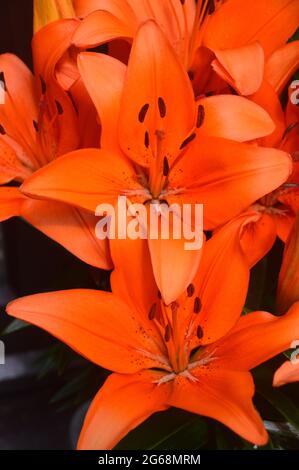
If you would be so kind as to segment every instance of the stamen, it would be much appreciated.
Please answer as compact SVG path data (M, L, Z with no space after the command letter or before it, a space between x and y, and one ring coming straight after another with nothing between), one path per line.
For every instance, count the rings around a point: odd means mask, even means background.
M161 301L162 297L160 290L158 290L157 297L158 295L158 299L160 299Z
M180 147L180 151L181 150L185 147L192 141L195 139L196 135L196 133L192 133L191 135L184 140Z
M171 309L173 314L176 313L179 307L179 305L177 301L173 301L170 305Z
M42 76L43 75L40 75L41 91L43 95L46 93L46 83Z
M160 378L160 379L153 381L153 383L158 385L158 386L162 384L166 383L175 379L176 378L176 374L175 373L172 373L165 375Z
M33 125L36 132L40 131L39 130L39 127L37 121L33 120Z
M1 135L5 135L6 133L6 132L3 126L0 124L0 133Z
M187 288L187 293L188 297L192 297L194 295L195 289L193 284L191 282Z
M202 307L202 305L199 297L196 297L194 301L194 308L193 310L195 314L198 314L200 311Z
M169 163L167 157L164 157L163 164L163 176L167 177L169 173Z
M212 15L215 11L215 9L216 9L214 0L209 0L208 15Z
M184 5L185 4L185 0L180 0L181 4Z
M285 130L282 137L282 140L284 140L289 133L296 127L299 125L299 121L298 121L294 123L291 123Z
M164 99L161 97L159 97L158 100L158 105L160 117L163 118L166 116L166 105Z
M154 303L150 309L148 316L149 320L153 320L155 318L156 312L156 303Z
M171 337L171 331L170 326L168 323L165 329L165 332L164 336L165 342L169 342L169 341Z
M142 123L144 122L147 112L149 108L149 104L147 102L141 109L139 113L138 118L139 122Z
M55 102L58 114L61 115L63 114L63 109L61 103L59 101L55 100Z
M7 91L6 83L4 73L2 70L0 73L0 80L3 84L4 86L4 90Z
M197 118L196 127L199 128L201 127L204 121L205 116L205 112L203 104L198 106L198 111Z
M149 135L148 131L145 132L144 143L146 148L149 148Z
M202 339L203 335L203 330L201 326L199 325L197 328L197 335L198 339Z

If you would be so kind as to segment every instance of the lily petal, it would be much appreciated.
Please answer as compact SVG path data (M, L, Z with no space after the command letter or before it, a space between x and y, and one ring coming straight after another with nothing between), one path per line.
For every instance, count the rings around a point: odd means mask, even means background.
M240 7L240 0L230 0L222 5L211 17L208 26L205 31L204 38L204 45L213 49L227 49L242 46L257 41L261 44L267 56L286 43L296 30L299 22L299 13L297 0L270 0L260 0L257 2L243 2Z
M26 194L32 195L41 198L46 198L53 199L68 203L95 213L97 206L102 203L109 203L113 205L116 203L118 195L127 189L133 190L142 188L136 181L135 173L131 164L123 155L109 152L103 149L82 149L65 155L57 159L45 167L36 172L22 184L22 191Z
M15 216L20 216L22 211L22 207L26 199L24 195L20 192L18 188L14 187L0 187L0 221L3 221Z
M218 95L201 99L197 101L199 106L203 106L204 112L204 118L202 126L198 129L198 136L204 136L221 137L241 142L253 140L271 134L275 128L274 124L268 113L261 107L250 101L242 97L231 95Z
M242 370L249 370L268 360L278 354L288 349L291 345L292 341L299 339L299 303L295 303L284 316L279 317L263 312L255 312L242 317L236 327L229 335L219 342L218 346L214 348L217 359L217 364L229 369ZM246 318L249 317L251 321L249 328Z
M22 161L23 152L19 145L11 139L7 137L3 136L0 140L0 184L8 183L13 180L20 181L31 175L32 170L25 165Z
M111 285L113 293L124 300L134 310L140 314L144 322L148 317L149 312L154 303L158 303L158 289L154 278L149 250L147 240L138 239L134 240L128 238L124 240L119 238L110 240L110 245L111 255L115 268L111 276Z
M174 386L172 395L169 401L171 405L191 412L210 417L220 421L242 437L255 444L260 445L266 444L268 437L262 421L252 403L252 399L254 392L254 385L252 377L250 373L201 367L190 371L194 377L194 382L182 377L178 377Z
M185 248L185 244L189 242L184 238L174 239L171 235L169 239L163 239L159 237L157 240L149 238L148 242L152 263L154 273L157 284L164 301L167 305L176 300L188 286L192 281L198 269L201 256L201 248L193 250L189 250Z
M234 326L239 316L245 302L249 280L249 266L240 244L240 238L245 225L256 219L256 214L253 212L249 212L234 219L214 233L211 239L207 241L203 249L203 253L199 268L193 283L195 287L195 295L198 296L201 302L201 310L198 316L198 321L203 331L203 335L201 343L206 344L213 342L222 337ZM186 301L189 302L194 302L194 297ZM221 289L215 289L216 285L221 285ZM234 291L234 295L230 294Z
M278 94L281 94L283 90L287 84L289 80L295 72L299 65L299 41L292 41L275 51L269 58L266 64L265 71L265 78L273 87Z
M277 387L290 383L298 382L299 380L299 364L297 363L293 363L290 361L286 361L277 369L274 375L273 382L273 387Z
M240 240L242 248L248 260L249 266L252 267L270 251L276 239L277 233L276 225L273 217L265 213L257 213L257 219L250 222L244 226L244 229Z
M108 240L100 240L96 238L95 230L97 219L93 214L80 210L68 205L51 201L41 201L29 198L27 198L22 206L21 216L36 228L60 244L84 262L101 269L111 269L113 265L110 256L108 244Z
M165 384L158 386L154 382L161 374L149 371L145 371L138 374L128 375L112 374L107 380L94 399L87 413L78 443L78 450L89 450L112 449L127 434L154 413L168 408L166 403L169 392L170 385Z
M37 76L41 74L46 82L47 81L55 76L55 68L59 61L68 50L71 45L71 39L74 32L78 27L81 22L77 19L73 18L71 19L65 19L52 22L48 24L33 36L32 45L35 72ZM65 83L69 83L68 78ZM73 71L76 77L75 69Z
M273 87L264 79L263 82L259 90L255 93L249 97L253 101L257 104L261 106L270 116L275 124L275 128L272 134L261 139L261 143L263 146L274 147L279 147L286 127L284 113L278 96Z
M119 118L121 97L125 79L126 67L119 61L106 55L93 53L81 53L78 58L78 67L83 80L97 110L101 123L101 146L110 150L114 148L119 149L117 130L117 122Z
M184 188L180 193L166 199L170 202L196 202L204 205L204 219L205 229L209 230L221 225L250 206L254 202L264 195L270 192L286 181L292 170L292 163L289 155L282 151L254 146L218 138L202 138L193 141L186 153L174 167L169 176L169 185L174 188Z
M124 39L125 38L130 38L134 35L136 26L128 24L128 19L125 23L121 19L107 11L100 10L92 13L85 18L80 24L74 33L72 40L73 45L81 49L95 47L97 46L118 38Z
M220 50L214 50L217 60L212 62L212 66L219 76L232 86L241 95L247 96L256 92L261 86L264 74L264 50L258 42L253 43L239 48Z
M153 326L151 330L144 330L132 312L124 302L111 293L93 290L76 289L35 295L20 298L8 304L7 309L8 314L31 323L44 329L91 361L105 368L122 373L133 373L146 368L159 368L167 366L167 362L161 352L158 335Z
M195 123L195 103L192 88L187 74L161 30L154 21L148 21L139 28L131 51L123 94L119 124L119 138L122 149L131 159L143 166L150 166L155 160L151 150L151 145L145 145L145 136L148 132L149 143L159 143L159 160L167 154L170 164L178 154L181 144L189 134Z
M36 150L36 133L32 122L38 120L38 104L34 78L31 72L23 62L16 56L12 54L2 54L0 57L0 72L3 72L6 90L5 95L5 103L0 105L0 123L3 129L2 134L4 133L20 145L21 145L23 150L22 163L27 163L27 167L38 168L38 156Z

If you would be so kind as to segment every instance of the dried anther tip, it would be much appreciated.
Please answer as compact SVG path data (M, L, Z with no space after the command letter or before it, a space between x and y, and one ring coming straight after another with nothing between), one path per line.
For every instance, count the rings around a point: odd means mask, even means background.
M37 121L33 120L33 125L36 132L40 131L39 130L39 127Z
M196 127L199 128L201 127L204 121L205 116L205 112L203 104L198 106L198 111L197 118Z
M1 135L5 135L6 133L6 132L3 126L0 124L0 133Z
M41 74L40 76L41 90L42 94L45 94L46 92L46 83Z
M196 133L192 133L191 135L184 140L180 147L180 151L181 150L185 147L192 141L195 139L196 135Z
M165 334L164 336L165 342L169 342L171 336L171 332L170 325L168 324L165 329Z
M144 143L146 148L149 148L149 135L148 131L145 132Z
M195 314L198 314L200 311L202 306L199 297L196 297L194 301L194 308L193 310Z
M150 309L148 316L149 320L153 320L155 318L156 312L156 303L154 303Z
M160 117L163 118L166 116L166 105L164 99L161 97L159 97L158 100L158 105Z
M138 119L140 123L143 123L145 119L147 112L149 108L149 104L144 104L144 105L141 109L138 116Z
M55 100L55 102L58 114L61 115L63 114L63 110L62 106L59 101Z
M167 177L169 173L169 163L167 157L164 157L163 164L163 176Z
M187 293L188 297L192 297L194 295L195 289L194 285L191 282L187 288Z
M197 328L197 335L198 339L202 339L203 335L203 330L201 326L199 325Z

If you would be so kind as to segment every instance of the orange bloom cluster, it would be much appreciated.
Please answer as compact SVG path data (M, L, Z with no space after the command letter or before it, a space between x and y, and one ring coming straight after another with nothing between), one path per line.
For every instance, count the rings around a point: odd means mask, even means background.
M267 441L267 434L261 418L253 405L254 385L250 370L290 347L292 342L299 339L298 221L294 224L299 207L299 116L291 81L299 63L299 41L288 42L299 26L299 0L198 0L35 0L35 31L32 44L34 75L15 55L0 55L0 78L4 85L4 101L0 110L0 220L20 216L85 262L98 268L112 269L110 293L96 290L73 290L34 295L12 301L7 308L8 314L41 327L93 362L113 372L98 393L88 411L78 444L78 449L111 449L129 432L154 413L173 406L218 420L252 443L263 446ZM203 230L209 234L201 250L185 250L185 238L130 239L98 240L95 231L97 206L102 203L116 205L119 196L127 196L128 204L141 203L148 209L153 204L203 204ZM250 269L269 252L277 236L287 244L279 282L278 303L280 317L259 311L241 316L248 289ZM299 368L287 363L275 374L275 386L299 378ZM86 51L105 44L107 53ZM282 105L285 92L289 91L286 105Z

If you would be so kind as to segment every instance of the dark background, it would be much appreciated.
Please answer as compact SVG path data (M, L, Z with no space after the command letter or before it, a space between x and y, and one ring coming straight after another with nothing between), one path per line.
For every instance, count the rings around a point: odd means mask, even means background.
M81 362L79 368L72 366L63 375L62 372L74 358L64 346L59 346L50 336L34 327L28 327L8 335L2 335L4 329L11 321L5 313L5 304L13 298L42 291L76 287L94 287L95 271L82 263L55 243L21 220L15 218L0 224L0 337L5 342L6 358L6 365L0 365L0 449L63 449L71 447L70 430L70 423L79 401L67 408L59 401L52 403L57 391L73 382L85 366ZM32 0L2 0L0 18L0 53L10 52L16 54L31 68L32 63L30 46L32 34L33 13ZM40 379L32 375L32 370L43 375ZM44 361L42 355L50 352L50 359Z

